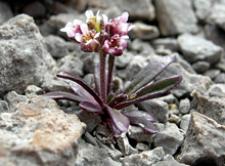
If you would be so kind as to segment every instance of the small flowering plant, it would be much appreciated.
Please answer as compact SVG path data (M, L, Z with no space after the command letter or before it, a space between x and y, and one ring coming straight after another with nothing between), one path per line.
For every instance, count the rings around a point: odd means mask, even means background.
M181 82L181 76L177 75L161 80L156 81L156 77L170 64L176 59L172 58L168 58L163 62L153 72L149 67L150 64L140 71L137 75L125 89L122 89L115 92L112 91L112 85L114 65L115 58L122 55L123 51L127 48L128 33L132 27L132 25L128 23L128 14L126 11L120 16L113 19L108 19L106 15L100 15L99 11L95 16L91 10L86 12L87 19L85 23L79 20L74 20L73 22L69 22L61 31L66 33L69 38L70 38L80 45L81 50L88 52L94 52L99 53L99 64L96 64L96 70L94 75L95 83L94 87L91 87L84 82L81 78L72 75L68 73L62 72L57 75L60 78L74 82L71 86L71 92L58 91L45 94L54 99L66 99L71 101L78 102L82 111L87 111L101 117L104 124L106 123L116 137L128 131L130 124L139 126L151 133L156 132L153 124L155 120L151 115L144 111L136 110L125 111L124 108L136 103L162 96L168 95L171 89L172 89Z

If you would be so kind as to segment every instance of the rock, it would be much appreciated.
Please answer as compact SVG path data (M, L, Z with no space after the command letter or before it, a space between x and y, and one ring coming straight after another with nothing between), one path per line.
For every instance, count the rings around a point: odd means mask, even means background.
M175 52L179 50L177 49L179 49L177 40L173 38L161 38L157 39L153 40L153 41L152 43L155 49L161 48L168 49Z
M27 85L33 84L36 85L40 85L47 76L48 78L56 67L55 62L45 48L44 44L44 40L39 31L32 18L26 15L20 15L13 18L1 26L0 27L0 67L0 95L8 91L13 90L20 91L25 89Z
M23 8L23 13L25 13L33 17L45 17L46 12L46 8L45 7L42 3L38 1L33 1L35 2L32 2L27 5Z
M133 56L128 66L127 65L126 74L126 79L128 80L130 79L139 72L142 68L148 64L147 60L148 59L140 55L135 55L137 56Z
M39 95L44 92L42 90L41 88L34 85L30 85L26 87L28 88L25 89L25 94L28 95L35 95L33 94Z
M82 140L81 139L78 145L78 148L77 153L78 151L77 157L73 165L80 166L107 166L105 165L112 166L122 166L122 164L121 163L114 160L110 157L109 152L106 148L95 146L92 145L87 143Z
M134 154L132 153L137 153L137 149L135 149L131 146L127 137L128 136L121 136L116 139L117 143L118 146L121 152L125 155Z
M184 131L185 135L188 129L191 117L191 115L189 114L185 114L187 115L184 115L181 117L180 128Z
M141 128L136 126L130 126L128 133L129 138L130 138L138 142L139 143L141 142L150 143L151 145L152 141L152 134L149 133L145 131Z
M210 24L206 24L208 25L205 25L204 30L205 37L212 42L217 45L223 48L224 50L225 48L225 32L224 30L220 28L215 25ZM210 9L211 11L211 8Z
M123 160L122 158L122 162L124 166L138 166L136 165L147 166L152 165L152 164L157 162L163 160L164 156L165 156L165 152L163 151L162 147L158 147L150 151L149 149L149 151L145 151L138 154L133 154L124 158Z
M191 105L190 106L190 101L187 97L186 99L181 100L179 106L179 112L183 114L185 114L189 113Z
M149 25L139 22L137 22L133 24L134 27L132 29L130 33L131 38L136 38L144 40L149 40L159 37L159 31L156 26Z
M56 59L61 58L67 55L72 51L74 50L75 44L70 42L67 42L61 38L57 36L52 35L48 35L50 36L45 37L46 43L45 41L47 48L48 52Z
M3 165L7 163L12 163L9 165L15 166L30 165L34 166L49 165L49 166L58 165L72 166L76 157L77 153L76 145L84 130L85 125L81 123L75 114L67 114L58 108L56 102L48 98L39 96L34 97L30 98L25 102L14 103L15 111L8 113L0 113L0 121L1 127L0 131L1 153L5 155L3 155L0 160L0 165Z
M185 70L180 64L176 63L175 63L173 64L172 64L161 74L159 78L165 78L172 75L177 74L182 76L182 81L179 86L172 91L172 93L179 97L180 97L186 94L190 94L193 90L204 91L206 91L208 88L212 83L212 82L209 77L204 76L196 74L191 73Z
M221 73L217 75L214 80L215 83L225 83L225 73Z
M188 32L192 33L196 33L198 31L197 20L191 6L191 2L189 1L177 0L176 2L172 0L157 0L155 1L156 9L157 19L159 23L159 26L161 34L166 36L171 35L175 35L183 33L188 33Z
M184 138L183 132L182 134L179 129L175 124L171 123L166 123L165 127L162 130L155 134L153 142L156 147L161 146L162 146L166 154L169 154L174 155L183 142Z
M222 48L212 43L212 42L200 37L191 35L189 34L185 34L178 37L178 43L185 59L192 63L198 61L206 61L210 63L210 64L214 64L217 63L222 55Z
M122 56L117 57L115 63L116 67L122 69L126 68L128 64L129 64L133 57L133 54L130 52L124 52Z
M202 21L206 22L208 17L209 16L212 9L212 7L217 0L192 0L193 6L195 10L196 14L196 15L198 18L199 19Z
M225 5L217 4L213 6L210 11L211 11L211 13L208 19L209 21L207 22L214 23L224 30L225 30Z
M205 96L197 92L195 92L191 95L193 95L195 103L196 103L196 110L200 113L205 115L215 120L216 121L220 124L225 125L225 109L224 111L225 106L224 99L222 98L215 97L211 97Z
M63 71L66 72L74 74L72 75L77 75L82 76L83 74L83 65L84 67L83 61L80 60L80 58L73 56L75 55L69 54L71 55L68 55L64 57L58 62L59 64L59 71Z
M139 103L138 102L138 107L142 110L143 110L149 113L160 122L164 123L167 122L168 116L168 104L165 102L161 100L153 99L155 100L149 100Z
M152 0L122 0L124 1L116 0L113 1L109 0L89 0L89 6L95 8L100 8L105 9L110 8L115 6L119 8L121 12L120 13L123 11L127 11L130 15L131 18L137 20L148 20L150 21L154 19L155 17L155 12L154 7L152 4Z
M163 147L158 147L152 150L142 152L138 154L133 154L122 159L122 162L124 166L186 166L185 164L181 164L176 161L172 156L168 155L166 155L162 148Z
M0 114L4 112L8 112L9 111L9 107L7 102L3 100L0 100Z
M196 72L201 74L207 71L208 71L209 67L210 69L210 64L208 62L204 61L197 61L199 62L195 62L192 66L193 68Z
M142 143L137 143L136 148L137 149L140 151L145 151L149 150L149 145Z
M224 141L225 134L225 126L220 125L213 120L209 118L208 117L196 112L192 112L191 119L190 123L184 143L181 149L181 154L177 157L180 161L190 165L194 163L197 159L206 158L204 159L210 158L219 159L220 157L224 157L225 153L225 139Z
M5 22L14 16L13 15L13 14L8 4L3 2L0 2L0 24L1 24Z
M129 46L131 50L137 52L139 54L145 55L148 56L152 54L154 54L154 50L148 42L145 42L139 39L134 39L136 40L133 40Z
M213 80L221 73L220 70L216 69L210 69L204 73L204 75L209 77Z
M80 12L84 11L86 9L88 2L88 0L67 0L66 2L66 6L67 4L70 8L71 7Z
M225 97L225 85L223 84L212 84L214 85L210 86L209 90L207 92L209 96L214 97L212 96L217 97L222 97L220 98Z
M163 161L160 161L152 165L153 166L188 166L188 165L181 163L180 163L174 159L171 155L167 155L165 156Z

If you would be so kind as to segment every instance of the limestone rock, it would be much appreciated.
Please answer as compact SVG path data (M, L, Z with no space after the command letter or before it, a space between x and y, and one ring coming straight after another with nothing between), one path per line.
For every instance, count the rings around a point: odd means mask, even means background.
M197 20L191 6L191 2L190 1L176 0L177 1L171 0L157 0L155 1L156 9L157 19L159 23L159 27L162 34L165 35L175 35L187 32L196 32L198 31Z
M47 76L51 74L53 69L55 69L55 62L45 48L44 44L44 40L39 31L32 18L26 15L20 15L11 19L0 27L0 94L4 93L11 90L17 90L17 91L25 89L27 85L32 84L36 85L40 85Z
M58 108L57 104L52 100L45 97L37 96L29 98L24 102L14 103L15 111L8 113L0 113L0 123L1 127L0 132L1 154L0 165L6 165L10 163L13 166L21 166L25 165L40 166L44 165L53 166L57 166L61 165L70 166L74 165L74 161L77 153L76 150L76 144L81 136L84 130L85 125L79 121L78 117L74 114L67 114Z
M208 117L196 112L193 112L191 118L190 124L187 133L184 143L181 149L181 153L179 157L180 161L185 163L188 164L192 164L197 160L203 158L213 158L216 160L218 160L225 155L225 126L220 125L213 120L209 118Z

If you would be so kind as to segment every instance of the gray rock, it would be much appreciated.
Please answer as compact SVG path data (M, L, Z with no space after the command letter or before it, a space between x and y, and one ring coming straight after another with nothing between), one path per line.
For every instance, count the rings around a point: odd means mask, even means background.
M190 111L190 106L191 108L190 101L187 97L186 99L181 100L179 105L179 109L180 113L185 114L189 113Z
M38 95L39 93L39 95L44 92L42 90L41 88L34 85L30 85L26 87L28 88L25 89L25 94L27 95L31 95L35 94Z
M225 125L225 112L224 108L225 108L224 98L214 97L209 97L201 94L197 92L195 92L191 95L193 95L196 105L196 110L200 113L205 115L213 119L218 123L224 125Z
M138 107L142 110L143 110L149 113L160 122L164 123L167 122L168 116L168 104L165 102L161 100L153 99L155 100L149 100L139 103L138 102Z
M8 112L9 111L9 107L7 102L4 100L0 100L0 113L4 112Z
M121 152L125 155L134 154L132 153L137 153L137 149L133 148L130 144L128 139L127 136L121 136L119 137L118 137L116 141L117 141L117 144Z
M225 83L225 73L221 73L217 75L214 80L215 83Z
M50 35L46 37L45 36L46 43L45 41L47 48L48 52L55 58L58 59L56 58L61 58L69 54L70 51L74 50L75 44L70 42L67 42L61 38L57 36Z
M136 148L137 149L140 151L146 151L150 149L149 145L148 145L144 143L137 143Z
M188 165L181 163L180 163L174 159L171 155L166 155L163 160L164 161L160 161L158 162L153 164L152 166L188 166Z
M215 65L215 68L221 70L221 72L225 72L225 58L223 57L222 57L219 62Z
M130 52L124 52L122 56L117 57L115 63L116 67L122 69L126 68L127 66L130 62L134 55Z
M204 75L209 77L213 80L221 73L220 70L216 69L210 69L204 73Z
M13 14L8 4L3 2L0 2L0 24L1 24L5 22L14 16L13 15Z
M132 19L140 20L148 20L150 21L154 19L155 17L155 12L154 7L152 4L152 0L122 0L124 1L118 0L113 0L115 1L107 0L89 0L89 6L100 9L98 8L104 8L102 9L110 8L115 6L119 8L121 12L120 13L123 11L127 11Z
M139 39L134 39L136 40L133 40L129 46L129 48L133 51L138 52L136 53L144 55L148 56L152 54L154 54L154 50L151 45L147 42L145 42Z
M205 72L210 68L210 64L208 62L204 61L197 61L199 62L195 62L192 66L193 68L196 72L201 74Z
M164 156L165 156L165 152L163 151L162 147L158 147L150 151L149 149L149 151L145 151L138 154L133 154L124 158L123 160L122 158L122 162L124 166L138 166L136 165L144 166L148 166L153 164L159 161L163 160Z
M204 28L204 33L206 38L211 41L215 44L223 48L224 50L225 48L225 31L219 27L215 25L211 24L206 24Z
M111 158L108 150L104 147L94 146L85 142L82 140L81 139L78 145L78 148L76 160L75 159L74 165L79 166L103 166L107 165L112 166L122 166L122 164L121 163L116 161Z
M44 44L44 40L39 31L32 18L26 15L20 15L13 18L1 26L0 27L0 89L0 94L4 93L11 90L21 91L25 89L27 85L33 84L36 85L40 85L46 77L49 77L56 66L55 62L45 48Z
M36 96L31 98L24 102L14 103L15 111L6 113L6 112L0 114L0 123L1 127L0 132L0 142L2 146L2 153L5 155L1 157L0 161L0 165L7 165L18 166L29 165L36 166L47 165L51 166L60 165L70 166L74 165L74 160L76 159L77 151L77 143L83 132L85 127L85 125L79 121L78 117L74 114L67 114L58 108L56 102L48 98L39 96Z
M153 142L156 147L158 146L162 146L165 152L165 153L169 154L174 155L183 142L184 138L184 136L176 125L172 123L166 123L165 127L162 130L155 134Z
M149 133L145 131L141 128L136 126L130 126L128 133L129 138L130 138L137 141L138 142L152 143L152 134Z
M178 74L182 76L182 81L179 86L172 91L172 93L179 97L184 95L186 94L190 94L193 90L206 91L208 88L212 83L212 82L209 77L204 76L196 74L191 73L189 72L179 64L177 63L173 63L175 64L171 64L160 76L160 78L164 78L175 74Z
M212 22L214 23L224 30L225 30L225 5L219 4L214 5L211 9L211 13L208 19L209 20L208 22L212 23Z
M73 56L75 55L69 54L71 55L68 55L59 60L58 64L59 68L59 71L62 71L70 73L74 75L77 75L82 76L83 74L83 65L84 67L83 61L80 60L80 58Z
M186 166L188 165L178 163L171 155L166 155L162 148L163 147L158 147L152 150L142 152L138 154L134 154L126 157L123 159L122 160L123 165L126 166Z
M179 49L177 40L173 38L161 38L153 40L152 45L153 43L154 48L163 48L168 49L172 51L176 51L175 52L179 50L177 49Z
M192 63L197 61L201 61L201 60L209 62L210 64L214 64L217 63L222 55L222 48L212 43L212 42L200 37L191 35L189 34L185 34L178 37L178 43L185 59Z
M169 0L156 0L155 3L156 7L157 19L159 23L161 34L166 35L175 35L187 32L196 32L198 31L197 20L191 6L191 2L190 1L176 0L177 1Z
M190 124L188 129L184 143L181 149L181 154L177 157L180 161L190 165L194 163L197 160L201 158L213 158L217 160L221 157L224 157L225 153L225 126L220 125L213 120L209 118L208 117L196 112L193 112L191 118ZM223 165L222 162L221 165Z
M209 90L207 92L209 96L221 97L225 97L225 84L212 84L214 85L210 86Z
M25 13L33 17L38 18L36 17L41 17L43 18L45 16L46 12L47 11L45 6L40 2L39 1L35 1L28 4L29 5L25 5L24 9L23 7L23 13Z
M180 128L184 131L185 135L188 129L191 117L191 115L189 114L185 114L187 115L184 115L181 117Z
M144 40L149 40L159 37L159 31L156 26L149 25L144 23L138 22L137 22L133 24L134 27L132 29L130 33L131 38L136 38Z
M126 79L128 80L134 77L134 75L136 75L142 68L148 64L147 59L147 58L140 55L137 55L133 57L130 62L128 66L127 65L126 74Z
M193 6L195 9L196 15L198 18L199 19L203 21L207 21L208 16L209 16L212 9L212 7L216 0L192 0Z

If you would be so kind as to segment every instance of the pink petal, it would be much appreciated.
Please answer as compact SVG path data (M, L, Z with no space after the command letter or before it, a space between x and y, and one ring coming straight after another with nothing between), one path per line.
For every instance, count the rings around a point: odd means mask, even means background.
M80 27L82 34L87 34L88 32L88 28L87 24L82 23L80 26Z

